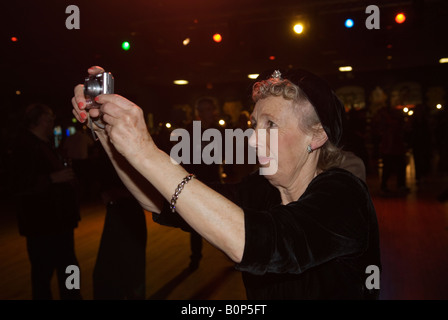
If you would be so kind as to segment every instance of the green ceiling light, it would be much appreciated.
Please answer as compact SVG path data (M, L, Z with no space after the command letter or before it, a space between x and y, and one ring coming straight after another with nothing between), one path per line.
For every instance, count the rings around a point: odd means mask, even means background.
M130 43L128 41L124 41L122 44L122 49L126 51L128 51L130 48Z

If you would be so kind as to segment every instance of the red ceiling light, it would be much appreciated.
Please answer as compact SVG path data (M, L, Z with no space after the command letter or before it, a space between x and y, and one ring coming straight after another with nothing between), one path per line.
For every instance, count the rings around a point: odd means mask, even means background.
M218 43L222 41L222 37L221 34L217 33L213 35L213 40Z
M272 55L269 57L269 60L275 60L276 57Z
M406 17L404 13L398 13L395 17L395 21L400 24L404 22L406 19Z
M17 42L18 41L17 37L11 37L11 41L13 42Z

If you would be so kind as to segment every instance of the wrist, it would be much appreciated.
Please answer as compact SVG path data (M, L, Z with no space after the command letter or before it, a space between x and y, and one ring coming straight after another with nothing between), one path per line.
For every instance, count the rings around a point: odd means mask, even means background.
M160 161L161 151L154 143L149 143L151 144L146 144L144 148L140 149L138 153L125 157L130 161L134 161L138 163L143 163L147 162L151 164L154 164Z

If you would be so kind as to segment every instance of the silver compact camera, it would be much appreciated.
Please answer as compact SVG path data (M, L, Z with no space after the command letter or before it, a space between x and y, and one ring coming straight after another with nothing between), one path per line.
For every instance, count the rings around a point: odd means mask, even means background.
M109 72L104 72L99 74L90 76L85 78L84 87L84 93L86 100L87 104L86 109L97 108L100 106L94 101L95 97L101 94L110 94L114 93L114 79L113 75Z

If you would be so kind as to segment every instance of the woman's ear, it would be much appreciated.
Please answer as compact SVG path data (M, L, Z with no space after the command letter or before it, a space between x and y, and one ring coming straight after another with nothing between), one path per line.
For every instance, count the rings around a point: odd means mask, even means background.
M311 146L312 150L315 150L323 146L328 139L328 137L326 133L321 124L320 122L319 124L314 127L314 131L313 136L311 143Z

